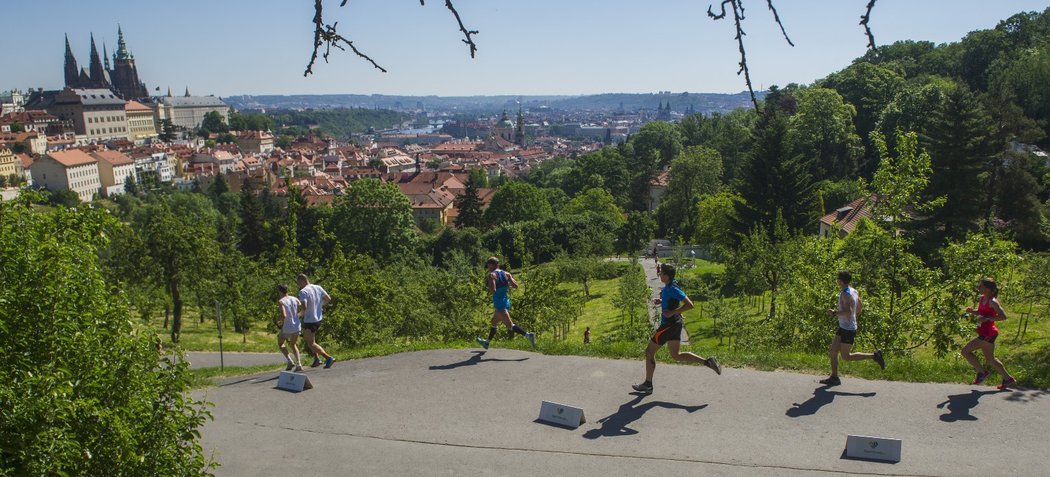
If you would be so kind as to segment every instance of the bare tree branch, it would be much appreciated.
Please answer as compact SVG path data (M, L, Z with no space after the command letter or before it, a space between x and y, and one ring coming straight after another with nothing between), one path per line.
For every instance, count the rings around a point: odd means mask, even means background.
M872 50L876 50L876 45L874 37L869 25L871 12L876 3L877 0L869 0L866 8L866 12L861 16L861 20L859 24L863 26L869 41L868 48Z
M357 49L350 40L337 33L337 29L338 21L330 25L324 23L322 9L323 9L322 0L315 0L315 13L313 21L315 26L314 39L314 44L310 59L303 76L308 76L312 73L312 69L317 59L319 50L322 45L325 45L325 51L322 56L327 64L330 51L333 46L343 51L347 50L340 43L344 44L357 55L371 63L374 67L385 73L387 70L379 65L370 57ZM348 0L343 0L340 6L345 5Z
M707 14L714 20L720 20L725 18L727 14L726 5L730 5L734 16L734 22L736 30L736 34L735 39L737 40L741 59L739 63L738 75L743 73L750 96L752 102L756 110L758 110L757 98L754 91L750 77L746 57L746 53L743 38L746 34L742 28L742 20L744 20L744 9L742 4L742 0L723 0L720 6L722 11L718 14L714 14L710 5Z
M785 39L790 46L794 47L794 44L786 32L785 28L780 19L777 11L773 4L773 0L767 0L768 9L772 11L775 21L779 26Z
M478 30L468 30L465 26L458 12L455 8L451 0L445 0L445 6L454 16L458 24L460 30L466 38L462 40L469 47L471 59L475 57L477 46L471 36L478 34ZM421 6L425 5L425 0L420 0Z

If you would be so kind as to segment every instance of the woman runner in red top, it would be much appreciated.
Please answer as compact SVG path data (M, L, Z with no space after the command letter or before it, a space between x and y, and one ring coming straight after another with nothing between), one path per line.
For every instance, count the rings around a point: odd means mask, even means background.
M997 285L994 279L986 277L981 280L979 287L981 294L977 308L967 307L966 313L978 315L979 323L977 329L978 336L965 345L962 350L962 355L974 368L977 374L972 384L977 385L982 384L991 372L982 367L975 353L975 349L980 349L984 354L987 364L1002 376L1002 383L997 389L1005 389L1016 381L1007 371L1001 361L994 356L994 344L998 335L998 329L995 322L1007 319L1006 315L997 297L998 293Z

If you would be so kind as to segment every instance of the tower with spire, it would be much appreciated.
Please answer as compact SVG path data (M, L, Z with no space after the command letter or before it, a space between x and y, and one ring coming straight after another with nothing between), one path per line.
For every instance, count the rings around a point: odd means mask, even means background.
M148 91L143 83L139 79L133 56L128 50L124 39L122 29L118 26L118 49L112 56L112 68L109 55L104 45L103 57L100 56L92 33L90 40L90 52L88 69L79 68L67 36L65 42L65 57L64 78L66 87L77 89L109 89L125 100L144 98L148 96Z
M519 103L519 109L515 128L514 143L519 146L523 148L525 147L526 138L525 134L524 125L524 118L522 108Z

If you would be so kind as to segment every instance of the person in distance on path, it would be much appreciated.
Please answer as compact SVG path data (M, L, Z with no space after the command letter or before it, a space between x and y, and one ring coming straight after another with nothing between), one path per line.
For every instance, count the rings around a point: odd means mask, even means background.
M278 336L278 347L287 361L286 371L292 370L294 366L295 371L302 371L300 351L297 342L301 327L301 323L299 319L299 310L301 303L299 299L288 295L288 285L281 284L276 287L279 295L278 301L280 316L280 321L276 324L280 329ZM292 349L294 360L290 357L286 341Z
M829 352L831 367L831 376L818 382L830 386L842 384L838 374L839 355L846 361L854 361L868 359L874 360L881 368L886 369L882 351L877 349L874 353L856 353L850 352L858 329L857 316L863 307L859 294L855 288L850 287L852 276L849 271L843 270L838 272L836 281L840 289L836 308L828 310L828 314L838 316L838 329L831 343Z
M962 350L962 355L974 368L977 373L972 385L982 384L989 375L989 371L982 367L974 352L977 348L982 351L986 359L987 364L1002 376L1002 383L997 389L1005 389L1016 381L1007 371L1001 361L994 356L994 344L998 335L998 329L995 322L1008 319L997 297L998 293L998 287L994 279L986 277L981 280L979 288L981 294L977 308L969 307L964 311L969 314L974 314L978 316L979 324L977 330L978 336L965 345Z
M653 377L656 365L656 355L660 348L666 344L672 358L676 360L696 363L705 365L721 375L721 367L716 358L712 356L706 359L690 352L680 352L681 336L683 324L682 313L693 308L693 303L680 287L675 279L676 271L672 265L664 264L659 267L659 275L661 280L665 285L661 292L660 298L654 299L654 303L661 306L661 319L659 327L654 333L646 350L645 373L645 382L631 387L639 393L649 394L653 392Z
M486 263L488 274L486 282L489 291L492 295L492 300L494 308L494 312L491 320L489 334L487 339L475 338L481 347L487 350L498 329L498 324L502 322L507 327L509 338L513 339L515 333L525 336L529 341L533 348L537 347L535 333L528 332L512 322L509 312L511 303L509 298L508 287L518 288L518 284L512 275L508 272L499 268L499 260L495 257L490 257Z
M325 290L318 285L310 283L307 275L300 273L297 278L297 282L300 287L299 297L302 303L302 317L303 335L308 347L314 354L314 360L310 367L316 367L321 364L320 357L325 357L324 368L330 368L336 360L316 342L316 334L319 330L323 318L322 313L323 306L330 302L331 298Z

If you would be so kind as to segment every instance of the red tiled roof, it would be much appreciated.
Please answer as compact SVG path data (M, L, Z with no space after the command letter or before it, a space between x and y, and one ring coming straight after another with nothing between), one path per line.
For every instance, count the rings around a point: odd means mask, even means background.
M68 149L63 151L56 151L48 153L48 156L66 167L71 167L94 163L97 161L88 154L80 150L74 149Z
M95 159L104 160L114 166L134 164L134 161L121 152L109 150L101 150L91 153L91 154Z
M862 217L871 218L870 197L863 197L853 201L846 205L828 214L821 218L821 223L840 226L842 230L848 233L852 232Z

